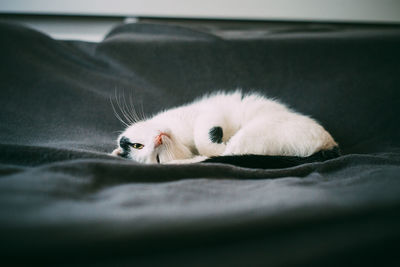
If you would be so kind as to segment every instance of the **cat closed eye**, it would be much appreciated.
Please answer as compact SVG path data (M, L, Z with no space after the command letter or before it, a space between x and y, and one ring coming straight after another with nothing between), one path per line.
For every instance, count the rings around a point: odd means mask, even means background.
M131 146L136 149L141 149L145 146L143 144L137 143L132 143Z

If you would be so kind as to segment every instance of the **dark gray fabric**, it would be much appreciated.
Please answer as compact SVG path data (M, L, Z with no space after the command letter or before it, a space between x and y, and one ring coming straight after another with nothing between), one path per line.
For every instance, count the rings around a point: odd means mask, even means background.
M120 26L112 31L103 42L97 44L73 41L57 41L39 33L20 26L0 24L0 212L0 246L1 261L11 263L72 264L110 266L138 263L145 265L205 266L216 265L304 266L381 265L397 264L396 250L400 237L400 145L399 136L400 30L394 27L349 27L326 25L320 28L294 24L273 30L267 27L210 28L138 23ZM143 165L106 155L114 148L117 135L122 126L113 114L110 100L123 93L147 114L187 102L200 95L217 89L232 90L237 88L247 91L257 91L282 100L294 108L319 120L332 134L339 143L344 155L336 159L279 170L242 168L224 164L197 164L181 166Z

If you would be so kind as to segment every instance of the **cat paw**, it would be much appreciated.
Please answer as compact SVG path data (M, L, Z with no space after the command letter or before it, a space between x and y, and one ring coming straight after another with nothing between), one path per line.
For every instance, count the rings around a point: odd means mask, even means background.
M247 146L244 144L237 142L230 142L227 146L225 150L222 154L222 156L233 155L249 154L250 153L249 148L251 148L251 146Z

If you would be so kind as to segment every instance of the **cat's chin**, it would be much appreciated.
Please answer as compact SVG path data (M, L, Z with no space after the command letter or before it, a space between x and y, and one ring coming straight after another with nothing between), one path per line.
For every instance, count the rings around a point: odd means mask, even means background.
M120 157L120 156L123 152L121 148L117 148L115 149L109 154L116 157Z

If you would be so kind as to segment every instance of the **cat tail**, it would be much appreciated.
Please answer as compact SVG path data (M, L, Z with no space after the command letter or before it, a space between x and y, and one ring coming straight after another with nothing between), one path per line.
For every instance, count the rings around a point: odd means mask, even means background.
M339 147L334 147L329 150L322 150L312 155L307 157L287 156L280 156L258 155L239 155L221 156L211 157L201 162L205 163L220 163L229 164L241 167L252 168L275 169L287 168L296 166L308 163L321 162L339 157L341 154Z

